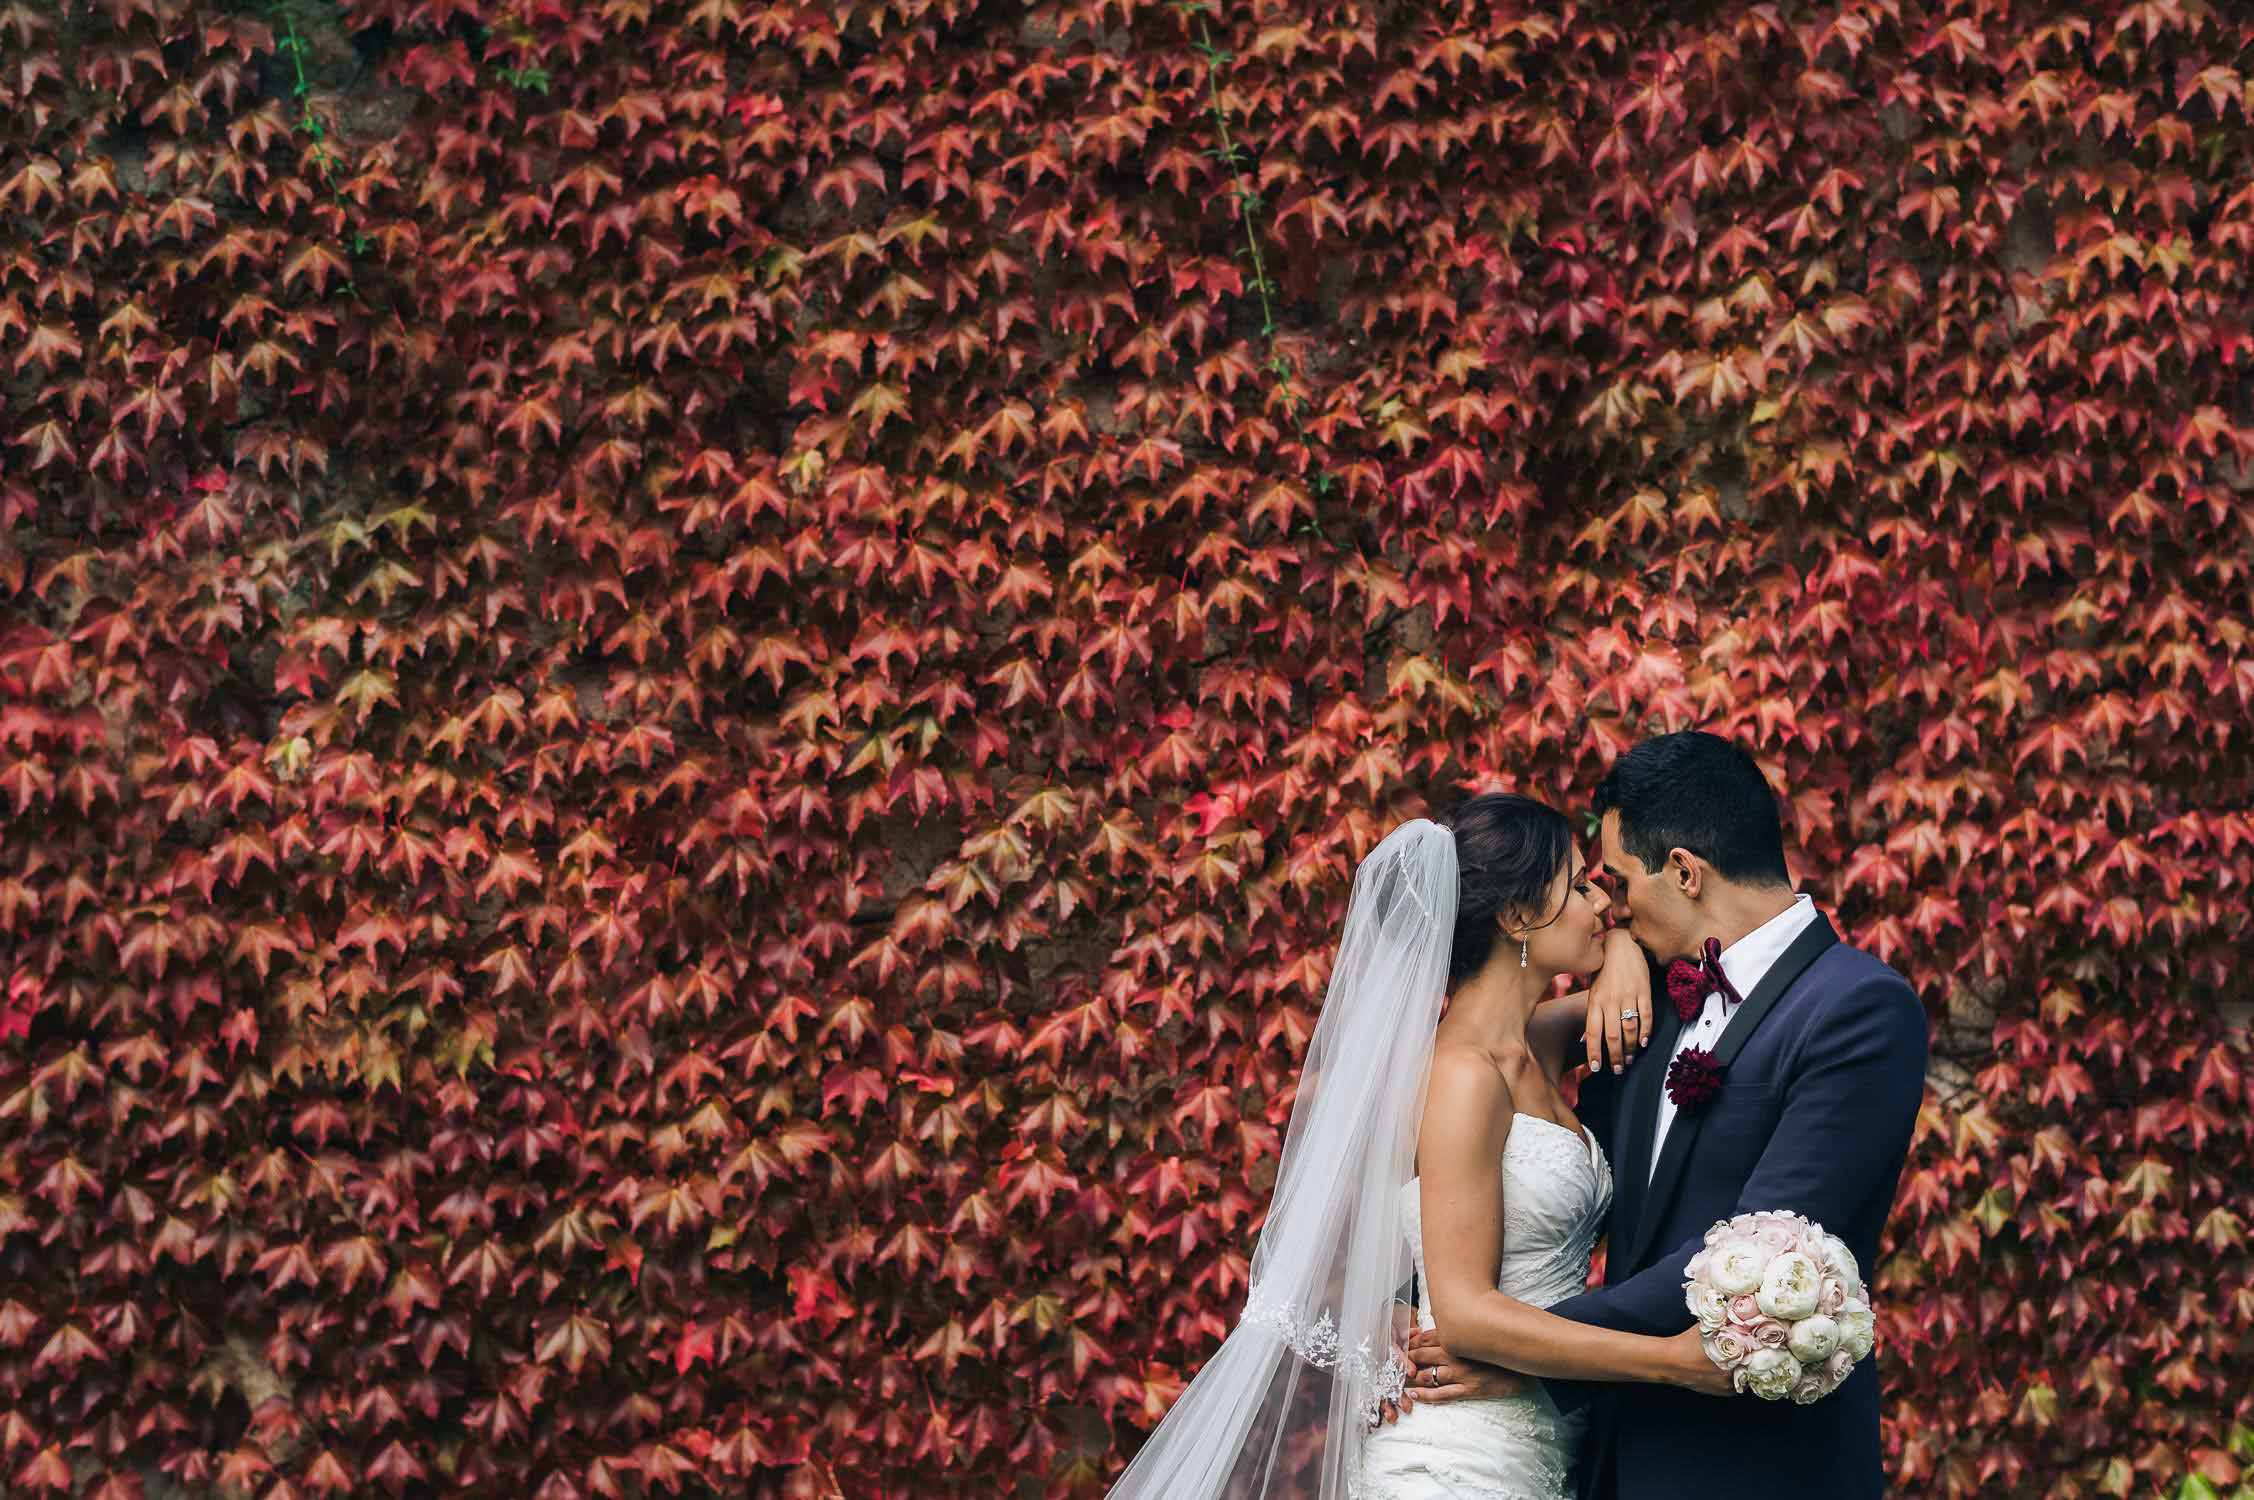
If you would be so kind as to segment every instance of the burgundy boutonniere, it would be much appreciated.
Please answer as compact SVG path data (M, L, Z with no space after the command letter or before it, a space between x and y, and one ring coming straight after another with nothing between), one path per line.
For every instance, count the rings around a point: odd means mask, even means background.
M1680 1112L1696 1111L1710 1101L1720 1086L1724 1069L1707 1049L1692 1046L1672 1060L1665 1079L1666 1093Z

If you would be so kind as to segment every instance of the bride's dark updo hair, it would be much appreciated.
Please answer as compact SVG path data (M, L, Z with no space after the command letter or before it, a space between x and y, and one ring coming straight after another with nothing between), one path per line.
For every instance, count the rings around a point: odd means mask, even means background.
M1547 804L1513 793L1484 793L1468 799L1435 821L1452 830L1459 863L1459 892L1448 983L1451 990L1479 972L1488 961L1499 935L1498 920L1508 911L1539 912L1546 908L1554 881L1571 856L1571 828L1565 816Z

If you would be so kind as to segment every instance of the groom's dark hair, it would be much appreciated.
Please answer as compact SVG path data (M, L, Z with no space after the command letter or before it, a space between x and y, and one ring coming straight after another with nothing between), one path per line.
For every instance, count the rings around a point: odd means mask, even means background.
M1593 805L1597 815L1618 811L1620 844L1651 872L1662 869L1672 848L1682 847L1701 857L1726 879L1748 885L1789 884L1776 796L1751 755L1711 732L1687 730L1644 741L1621 756L1597 787Z

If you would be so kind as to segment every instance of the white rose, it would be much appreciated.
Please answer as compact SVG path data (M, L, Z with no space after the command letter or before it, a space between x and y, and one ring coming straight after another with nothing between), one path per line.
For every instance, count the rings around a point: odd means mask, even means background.
M1771 1258L1769 1252L1755 1240L1741 1237L1727 1240L1714 1251L1708 1272L1713 1286L1727 1297L1752 1292L1761 1286Z
M1842 1309L1836 1320L1839 1326L1838 1347L1850 1353L1854 1359L1861 1360L1869 1355L1875 1343L1875 1317L1868 1305L1859 1299L1850 1298Z
M1729 1300L1712 1286L1693 1284L1688 1290L1686 1297L1688 1309L1696 1319L1703 1333L1713 1333L1725 1325L1729 1316Z
M1788 1346L1789 1352L1804 1365L1818 1365L1825 1361L1838 1345L1840 1331L1839 1326L1833 1318L1817 1313L1792 1325Z
M1766 1267L1759 1286L1757 1301L1761 1311L1769 1316L1788 1323L1805 1318L1816 1312L1823 1275L1815 1262L1805 1255L1795 1251L1777 1255Z
M1862 1284L1857 1260L1850 1248L1838 1237L1827 1234L1823 1236L1822 1266L1825 1272L1846 1284L1851 1292L1860 1290Z
M1801 1378L1802 1370L1800 1363L1784 1350L1760 1349L1753 1353L1742 1368L1744 1387L1753 1394L1765 1400L1781 1400L1788 1397Z

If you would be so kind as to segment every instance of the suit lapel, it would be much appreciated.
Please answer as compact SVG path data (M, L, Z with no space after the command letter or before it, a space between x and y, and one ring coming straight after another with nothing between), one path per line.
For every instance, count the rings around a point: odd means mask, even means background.
M1736 1058L1755 1029L1819 955L1840 940L1828 918L1819 912L1769 969L1724 1030L1715 1048L1716 1065L1726 1069ZM1676 1115L1646 1192L1641 1195L1627 1265L1638 1267L1679 1183L1698 1134L1704 1112ZM1655 1128L1657 1090L1653 1091L1651 1122L1645 1128L1646 1141L1638 1148L1639 1158L1648 1159L1650 1132ZM1662 1055L1672 1055L1672 1038Z

